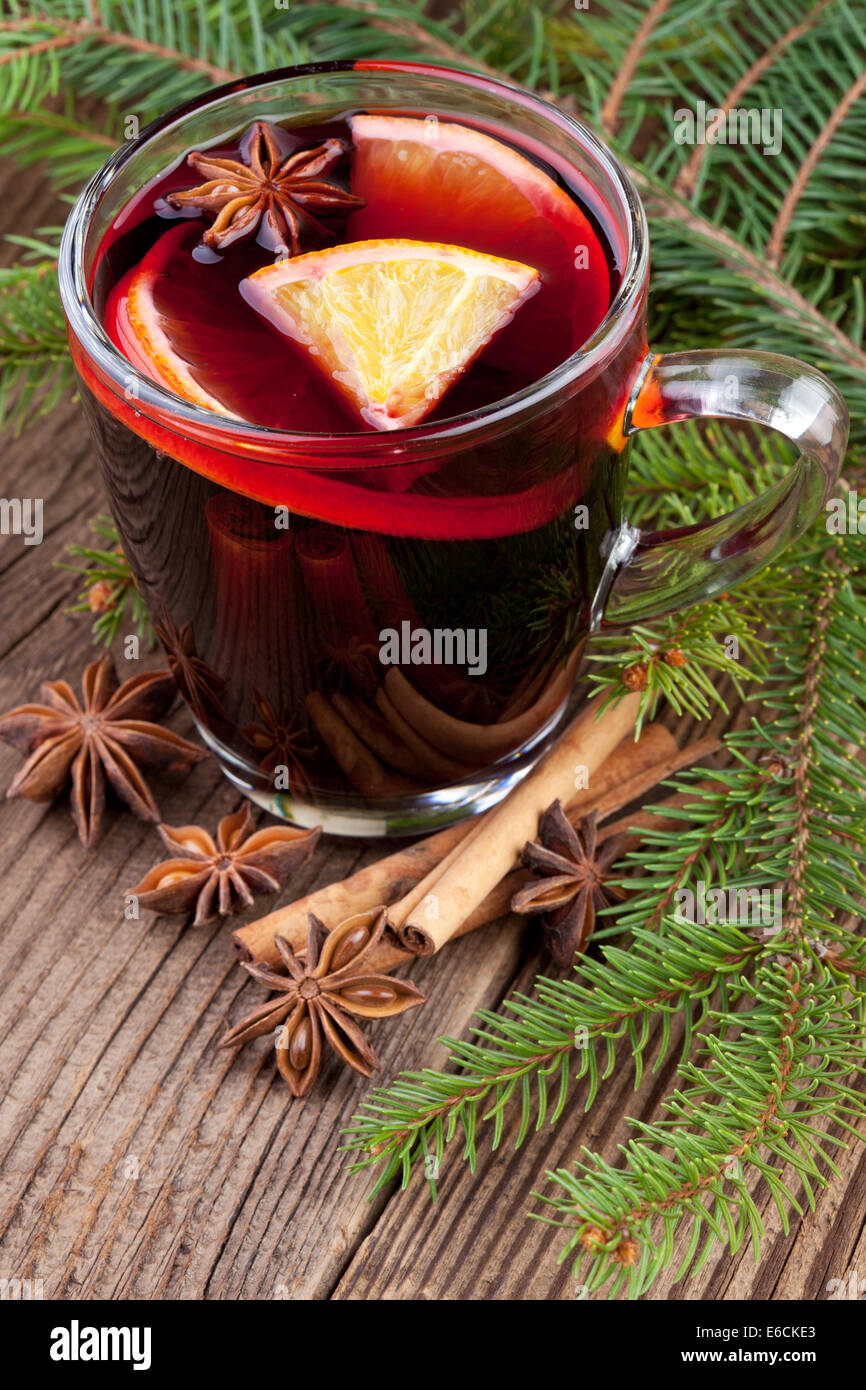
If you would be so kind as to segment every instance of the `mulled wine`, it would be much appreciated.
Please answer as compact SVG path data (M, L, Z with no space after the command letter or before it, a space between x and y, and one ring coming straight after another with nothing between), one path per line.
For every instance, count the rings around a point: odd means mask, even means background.
M339 811L384 816L389 831L452 818L469 786L479 798L526 763L563 718L604 564L602 538L621 521L624 476L618 423L628 387L647 349L639 313L616 360L540 411L532 391L592 340L618 291L624 249L614 216L582 175L509 126L440 112L413 115L372 106L331 112L327 121L252 111L234 137L185 149L116 209L93 255L90 296L112 345L141 375L177 397L177 417L153 406L133 372L122 397L76 352L111 503L129 560L185 700L231 776L253 794L292 817L352 827Z
M589 128L532 94L489 77L414 63L367 59L295 67L229 84L162 118L110 158L81 195L65 229L58 271L71 344L113 514L179 687L229 778L276 813L343 833L399 833L446 823L498 800L549 746L573 704L583 641L600 622L644 622L729 588L774 558L812 521L832 491L844 457L848 416L838 391L822 374L791 358L731 349L661 355L647 353L645 325L649 256L646 216L627 174ZM797 462L786 476L727 515L669 532L646 533L629 524L624 504L627 438L640 428L711 416L771 425L796 446Z
M254 121L234 146L219 146L182 158L136 194L114 220L99 249L92 294L112 341L149 375L244 420L278 430L343 434L376 428L352 410L299 343L273 327L253 306L244 286L256 272L286 257L354 243L399 240L462 248L533 267L538 273L538 290L473 361L461 369L453 386L423 418L432 422L470 413L518 393L561 364L589 339L606 314L620 281L616 258L601 222L555 172L514 149L504 133L493 137L450 121L358 114L317 126L285 127ZM245 188L236 171L249 171L271 161L274 168L324 150L330 157L327 179L296 177L285 197L300 224L290 247L286 227L255 207L250 229L234 240L236 226L251 209L242 206L224 232L211 235L220 218L209 205L230 207ZM196 189L198 170L218 175ZM273 203L280 218L279 178Z

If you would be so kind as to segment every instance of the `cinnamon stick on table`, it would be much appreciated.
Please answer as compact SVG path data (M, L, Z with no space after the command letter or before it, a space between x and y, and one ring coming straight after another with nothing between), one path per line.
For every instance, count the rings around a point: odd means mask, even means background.
M432 872L415 893L416 903L408 917L397 926L400 943L415 954L430 955L439 949L512 869L525 843L535 838L540 815L554 800L567 801L573 794L576 768L585 769L590 778L634 727L641 699L637 692L628 694L615 705L601 712L605 697L601 694L585 704L567 731L526 778L486 817L482 828L475 831L443 873Z
M482 816L461 822L409 846L405 846L343 880L328 885L235 931L231 940L240 959L280 967L280 958L273 941L276 934L286 937L295 949L304 950L310 911L331 927L354 913L408 899L414 888L494 812ZM628 735L592 778L592 789L570 794L566 808L574 820L596 808L600 816L611 815L645 794L660 781L719 749L719 741L708 737L680 751L671 733L657 723L646 727L636 742ZM518 870L498 883L455 934L459 936L499 917L508 910L512 893L525 881L525 871ZM378 971L388 970L410 957L410 953L391 944L382 947L382 958L377 954L373 967Z

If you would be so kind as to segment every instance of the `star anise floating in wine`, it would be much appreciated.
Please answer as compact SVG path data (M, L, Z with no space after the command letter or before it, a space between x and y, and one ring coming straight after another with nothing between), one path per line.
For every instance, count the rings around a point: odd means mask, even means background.
M239 241L247 240L263 225L268 247L278 254L296 256L301 250L300 233L303 218L311 222L322 235L331 235L316 217L344 213L363 206L365 201L324 178L347 153L347 142L333 138L283 157L274 127L265 121L256 122L243 142L244 162L195 151L188 156L188 163L207 180L198 187L169 195L167 200L174 208L197 208L218 214L204 235L206 245L223 252Z
M162 824L157 829L173 857L156 865L135 888L127 890L126 896L136 896L141 907L163 914L185 913L196 907L194 923L196 927L221 916L248 909L254 903L254 893L276 893L287 876L307 861L321 836L321 828L306 830L286 825L269 826L252 833L252 810L246 803L239 811L223 818L218 825L216 841L203 827L189 825L175 828Z
M609 869L621 853L627 837L623 835L612 835L602 846L598 846L597 813L593 812L572 826L564 814L560 801L556 799L539 820L538 841L527 843L522 854L522 863L538 878L515 893L511 902L512 910L520 915L543 914L543 929L545 942L556 964L562 967L571 966L576 955L584 951L592 935L597 910L624 900L625 890L605 882Z
M146 821L159 821L159 810L140 768L180 771L209 755L172 731L150 721L164 714L176 698L176 687L170 671L143 672L120 684L112 658L106 653L84 670L81 700L66 680L44 682L40 690L42 702L20 706L0 718L0 737L26 755L27 760L8 789L7 796L49 802L71 781L71 810L81 841L87 849L98 839L107 783L130 810Z
M220 1041L222 1047L237 1046L274 1031L278 1069L296 1097L306 1096L312 1088L322 1061L325 1042L352 1068L368 1078L379 1065L378 1058L355 1020L392 1017L423 1003L426 998L412 983L369 971L368 963L381 940L387 923L383 907L349 917L331 931L314 915L309 913L309 932L305 957L296 954L287 940L275 936L275 943L286 970L285 974L255 963L241 962L253 978L278 993L228 1031Z

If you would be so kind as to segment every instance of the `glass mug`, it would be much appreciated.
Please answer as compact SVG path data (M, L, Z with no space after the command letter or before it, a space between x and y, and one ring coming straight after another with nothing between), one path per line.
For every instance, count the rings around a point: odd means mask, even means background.
M484 808L503 796L548 748L574 707L583 645L600 624L627 624L667 613L735 585L772 559L815 518L838 476L847 438L847 412L837 389L822 375L794 359L749 351L650 353L645 330L649 251L645 211L626 173L591 130L532 94L486 77L411 63L362 61L310 65L266 74L218 89L160 119L116 153L83 191L66 225L58 270L72 351L114 518L130 565L197 727L232 782L275 815L342 834L384 835L427 831ZM255 119L302 125L342 118L360 109L453 120L502 137L552 169L602 227L618 269L618 287L603 322L578 351L528 387L478 410L388 433L300 434L259 427L191 405L141 374L111 345L91 298L100 244L128 199L191 149L235 140ZM764 493L719 519L662 533L643 533L627 522L627 441L637 430L695 417L725 417L771 425L801 450L793 470Z

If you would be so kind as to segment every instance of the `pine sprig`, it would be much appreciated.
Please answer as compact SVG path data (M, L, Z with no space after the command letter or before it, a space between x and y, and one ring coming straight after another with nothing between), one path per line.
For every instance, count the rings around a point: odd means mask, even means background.
M0 421L16 433L35 418L52 410L73 387L74 375L66 341L62 312L56 291L56 264L49 260L0 271Z
M73 614L88 613L93 615L92 629L94 641L109 645L116 637L124 620L131 623L138 637L152 646L154 639L152 623L121 545L116 526L109 517L99 516L89 523L94 535L109 543L101 547L72 544L66 548L70 556L86 561L83 565L59 564L59 568L71 570L82 577L83 586L77 603L65 611Z
M804 1211L796 1193L784 1180L786 1167L793 1171L811 1209L815 1205L815 1188L828 1186L820 1161L839 1174L826 1147L845 1146L843 1141L819 1128L828 1117L854 1134L846 1115L863 1115L863 1098L851 1085L862 1072L864 1032L840 998L838 983L827 970L790 959L762 962L751 982L739 981L737 994L756 1001L748 1010L714 1009L709 1016L716 1026L698 1053L698 1062L680 1068L685 1086L664 1101L665 1118L653 1124L630 1120L639 1137L619 1147L620 1163L616 1168L591 1153L573 1169L548 1174L560 1194L540 1198L557 1212L554 1222L573 1230L560 1257L565 1260L577 1249L572 1272L592 1293L607 1284L612 1297L626 1284L631 1297L644 1293L673 1258L675 1231L682 1220L690 1221L690 1239L676 1279L697 1271L718 1243L736 1251L749 1234L756 1259L765 1228L748 1177L761 1177L788 1232L790 1210Z
M728 677L740 701L746 698L744 679L759 680L766 665L762 649L767 645L757 634L758 624L766 618L740 594L736 600L710 601L651 624L633 625L626 635L613 634L594 637L586 652L593 691L607 691L604 708L621 697L625 689L641 692L636 727L637 732L654 715L662 698L679 714L687 713L700 720L709 717L714 707L727 711L728 705L711 672ZM747 671L740 662L743 656L751 657L752 665Z

